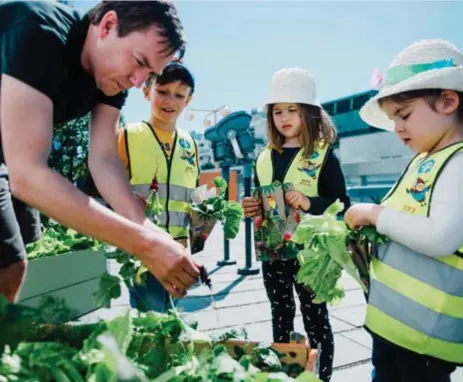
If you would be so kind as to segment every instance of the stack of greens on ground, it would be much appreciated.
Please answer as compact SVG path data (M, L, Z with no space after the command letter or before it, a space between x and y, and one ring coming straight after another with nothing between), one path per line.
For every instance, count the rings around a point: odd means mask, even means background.
M192 194L190 233L190 243L192 254L202 251L205 243L210 233L218 220L223 223L224 239L232 239L236 237L240 227L240 223L243 218L243 210L241 206L238 202L231 200L227 200L226 194L228 186L227 182L221 177L217 177L213 179L215 187L208 190L207 185L203 185L194 190ZM217 196L217 188L219 191Z
M71 325L47 324L32 309L14 305L8 305L5 299L0 299L0 323L3 333L8 333L0 338L0 381L56 382L100 382L189 381L193 382L220 381L259 382L295 381L285 371L291 370L298 375L296 381L305 382L314 382L319 381L312 373L294 369L293 365L282 365L279 359L279 355L267 347L255 347L252 354L240 356L238 360L231 357L223 345L223 341L237 336L234 331L215 338L199 332L184 322L176 313L163 314L151 312L147 313L129 311L124 315L108 321L103 321L93 324L75 324ZM202 350L198 352L197 344L202 344Z
M337 216L343 209L343 204L338 200L327 209L323 215L316 216L307 214L303 217L292 238L294 242L303 245L304 249L299 252L297 257L301 267L297 275L297 281L313 291L315 295L315 303L331 302L344 296L344 291L338 284L343 269L359 283L365 293L368 293L369 285L369 267L371 254L375 244L382 244L387 240L384 236L377 233L374 227L363 227L356 231L351 231L344 221L338 220Z

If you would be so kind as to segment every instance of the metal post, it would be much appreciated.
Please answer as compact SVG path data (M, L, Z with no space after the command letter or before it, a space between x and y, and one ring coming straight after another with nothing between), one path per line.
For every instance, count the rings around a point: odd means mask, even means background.
M246 258L245 267L238 269L238 275L255 275L259 273L259 268L252 265L252 222L250 218L245 218L245 251ZM244 193L245 197L251 196L251 187L252 167L251 163L247 162L243 165L244 169Z
M229 240L225 239L224 240L224 258L222 261L218 261L217 265L219 266L234 265L236 264L236 260L230 260L229 247ZM225 165L221 167L222 169L222 175L223 179L227 182L227 189L225 197L227 201L229 198L229 194L230 172L230 166L226 165Z

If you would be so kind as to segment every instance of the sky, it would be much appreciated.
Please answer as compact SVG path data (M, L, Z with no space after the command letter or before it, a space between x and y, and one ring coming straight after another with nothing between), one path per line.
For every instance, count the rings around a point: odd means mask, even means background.
M214 0L205 1L189 0L177 0L176 5L185 30L188 43L184 62L192 70L196 80L196 91L189 107L193 109L214 109L226 104L232 111L247 110L264 106L269 83L274 72L285 67L299 67L309 70L316 80L318 97L321 103L370 89L370 77L375 67L384 73L395 55L411 43L426 38L438 38L447 39L463 50L463 1L308 1L236 0L232 1ZM141 89L132 89L122 112L129 123L149 118L149 103L143 99ZM189 130L203 131L205 113L196 112L193 120L188 122L185 111L178 121L178 127ZM74 1L74 6L85 11L97 2L91 1Z

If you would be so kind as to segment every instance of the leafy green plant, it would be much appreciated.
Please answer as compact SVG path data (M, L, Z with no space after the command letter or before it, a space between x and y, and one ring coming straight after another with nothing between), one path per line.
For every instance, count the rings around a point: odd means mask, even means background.
M10 334L4 350L0 349L0 381L57 382L95 382L106 381L110 382L129 381L135 382L162 381L208 382L213 381L295 381L287 375L288 366L281 363L279 354L269 347L257 345L249 356L242 353L233 359L221 342L234 337L237 333L226 333L215 339L188 326L176 312L165 314L151 312L145 313L130 311L123 315L111 320L98 322L93 324L55 325L44 323L37 312L33 315L29 309L16 306L9 306L4 299L0 298L0 322ZM319 380L311 373L298 369L296 382L316 382ZM206 343L206 347L196 348L199 343Z
M240 223L244 216L243 209L241 205L237 202L232 200L226 200L226 193L228 185L226 181L221 177L217 177L212 180L214 184L219 190L219 194L200 203L191 203L191 210L196 212L202 220L206 220L215 219L222 222L225 239L232 239L236 237L240 227Z
M94 250L96 251L104 248L104 244L90 237L81 234L71 229L66 228L55 222L49 222L48 226L44 231L40 240L36 242L28 244L26 248L28 260L32 260L80 250Z
M349 229L345 222L337 219L337 214L343 210L343 204L338 200L327 209L323 215L315 216L308 214L304 216L291 239L305 248L298 253L298 260L301 266L297 276L297 281L313 291L316 297L313 301L317 303L326 302L331 302L344 296L344 291L337 285L343 269L359 283L366 294L368 292L369 282L368 271L372 245L385 243L387 238L377 233L374 227L363 227L355 232ZM363 253L353 245L357 243L362 243ZM358 261L361 256L363 263L361 267Z

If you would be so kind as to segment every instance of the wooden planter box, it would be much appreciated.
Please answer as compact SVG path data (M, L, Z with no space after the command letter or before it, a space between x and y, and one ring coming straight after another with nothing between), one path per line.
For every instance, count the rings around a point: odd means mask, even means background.
M291 341L290 343L273 343L269 346L274 350L282 354L281 362L288 364L297 364L304 368L304 370L315 372L316 364L318 357L318 351L315 349L311 349L306 343L306 339L304 338L303 342L299 343L295 341ZM245 354L250 354L253 348L259 345L259 342L253 341L244 341L231 339L221 343L226 347L231 357L237 359L239 358L236 352L236 348L240 348ZM198 355L204 347L209 347L209 344L201 343L195 343L195 351Z
M32 307L38 307L43 297L51 296L56 298L63 299L68 307L76 313L75 317L71 318L76 318L101 307L96 305L92 294L97 290L100 276L107 268L107 261L103 251L83 250L29 261L26 278L21 290L19 300L20 304Z

